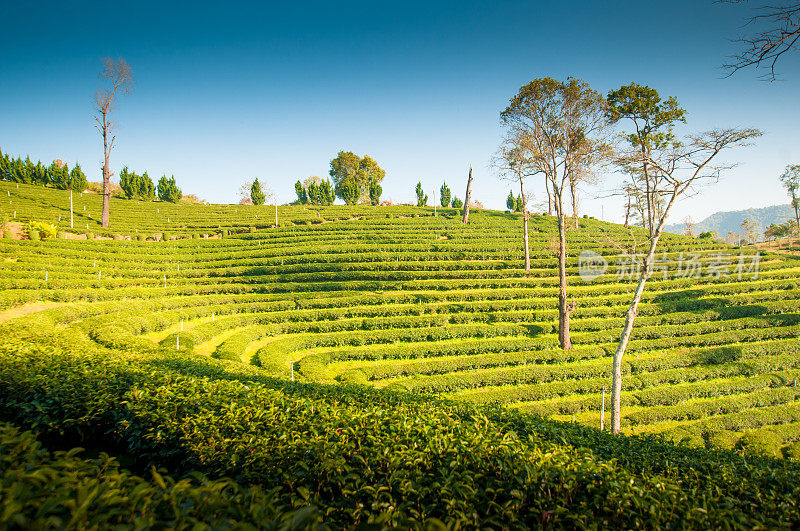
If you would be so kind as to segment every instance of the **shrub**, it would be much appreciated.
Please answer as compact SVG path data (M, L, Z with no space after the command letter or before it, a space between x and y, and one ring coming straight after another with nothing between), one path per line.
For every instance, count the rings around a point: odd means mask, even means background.
M275 506L276 492L241 486L230 480L211 480L199 473L181 481L168 475L164 469L150 469L143 479L122 469L116 459L104 453L96 458L81 457L82 448L53 452L48 451L31 431L22 431L8 423L0 423L0 495L5 511L0 512L0 528L25 528L34 529L57 528L117 528L122 521L143 528L175 528L215 526L236 528L257 522L261 525L288 525L291 521L293 528L313 526L320 517L312 507L299 511L287 506Z
M56 227L46 223L34 221L30 221L27 226L27 231L30 239L36 239L36 240L56 237L57 233ZM37 237L31 237L35 232Z

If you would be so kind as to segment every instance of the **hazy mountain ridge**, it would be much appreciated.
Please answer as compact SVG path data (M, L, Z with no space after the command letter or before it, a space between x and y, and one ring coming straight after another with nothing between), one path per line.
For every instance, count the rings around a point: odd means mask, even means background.
M732 211L716 212L703 220L694 224L695 235L707 231L715 231L723 237L730 232L741 232L741 224L744 219L749 219L756 223L759 235L763 237L763 230L772 223L782 223L789 219L794 219L794 209L788 204ZM681 222L667 225L664 231L683 235L685 231L685 224Z

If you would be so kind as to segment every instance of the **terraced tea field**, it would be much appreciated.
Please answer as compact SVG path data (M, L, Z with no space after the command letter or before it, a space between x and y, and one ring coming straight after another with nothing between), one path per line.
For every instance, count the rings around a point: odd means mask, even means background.
M580 230L571 232L570 294L579 303L571 322L575 350L558 350L556 300L557 276L550 246L554 220L538 216L532 223L532 270L528 275L520 268L518 218L498 212L476 212L465 228L452 210L433 217L430 209L362 207L347 217L345 207L322 209L320 219L349 218L331 223L309 224L317 215L300 207L281 207L281 217L301 225L256 229L221 240L185 239L164 243L47 241L40 243L3 241L2 301L8 315L35 310L58 325L76 327L99 344L119 347L160 346L263 367L270 373L303 381L348 382L436 395L477 404L497 404L558 419L599 427L602 389L609 386L610 360L632 289L632 279L615 263L618 252L604 237L621 240L620 227L582 218ZM761 257L753 269L753 252L677 236L665 237L659 275L649 284L625 367L623 423L626 433L662 433L700 445L709 442L730 448L743 439L777 453L797 445L800 438L800 390L795 385L800 373L798 262L774 254ZM148 204L193 230L243 227L268 207L214 207L218 219L208 213L212 207ZM135 202L121 200L114 228L130 229L144 219L143 233L161 230L168 224L134 206ZM588 248L608 257L612 265L604 276L588 282L578 276L577 253ZM698 279L686 273L685 262L690 255L700 274ZM748 270L736 271L741 252ZM16 204L27 207L24 193ZM36 208L22 211L32 217Z
M462 449L469 447L461 430L478 430L489 438L474 445L512 444L554 444L565 462L583 462L573 448L592 447L592 460L624 459L619 450L648 439L615 440L598 432L603 387L610 387L611 358L635 281L612 242L625 238L621 227L586 218L570 233L569 292L578 304L571 321L573 350L558 349L556 301L558 280L552 249L555 220L536 215L531 222L532 271L522 271L519 215L476 210L465 227L454 210L404 207L279 207L279 227L272 227L274 207L139 204L120 200L112 202L112 230L119 235L166 233L189 237L167 241L0 240L0 321L4 378L0 418L84 445L95 436L179 470L185 466L271 486L287 484L293 494L329 508L330 521L353 524L382 512L420 520L449 512L424 505L427 493L403 491L380 471L397 470L380 459L415 459L413 433L427 420L434 431L454 429ZM724 495L736 500L764 494L765 484L721 449L747 450L746 460L766 456L763 473L785 477L772 495L783 501L800 453L800 289L800 263L793 258L666 234L656 276L649 282L624 367L622 426L627 435L658 435L712 452L692 457L693 469L721 470ZM7 217L51 221L64 231L63 192L0 182ZM696 484L666 462L660 445L607 470L676 485L675 493L713 488L705 480ZM529 495L472 519L473 508L452 509L476 525L491 525L490 514L516 515L529 525L552 508L544 502L532 509ZM583 280L577 254L593 249L611 264L601 277ZM225 445L242 437L275 453L269 466ZM164 428L195 413L191 392L208 401L217 418ZM600 518L633 526L640 513L623 504ZM374 451L358 473L367 486L348 487L347 466ZM320 453L344 463L286 471L296 459L318 461ZM361 514L342 495L368 496L372 505ZM82 199L95 220L100 198L85 196L75 202L82 217ZM766 520L797 511L779 503L761 515ZM420 455L448 455L448 443L440 443ZM281 450L295 429L298 444L327 443ZM551 503L563 503L586 485L552 497ZM679 493L673 506L697 500ZM384 485L392 494L360 490ZM671 516L659 513L650 523L670 521ZM567 424L544 423L529 412ZM507 477L496 488L513 492ZM497 449L471 458L491 459ZM326 491L328 482L344 490Z

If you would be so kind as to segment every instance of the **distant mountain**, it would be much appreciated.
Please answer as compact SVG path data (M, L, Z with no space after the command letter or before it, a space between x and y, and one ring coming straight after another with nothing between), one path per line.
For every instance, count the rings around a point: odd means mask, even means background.
M740 233L742 220L749 219L757 224L757 233L763 238L763 230L772 223L782 223L790 219L794 219L794 211L790 204L777 205L761 208L735 211L719 212L713 214L702 221L695 223L694 230L696 234L707 231L715 231L723 237L730 232ZM665 226L665 232L684 234L685 226L682 222Z

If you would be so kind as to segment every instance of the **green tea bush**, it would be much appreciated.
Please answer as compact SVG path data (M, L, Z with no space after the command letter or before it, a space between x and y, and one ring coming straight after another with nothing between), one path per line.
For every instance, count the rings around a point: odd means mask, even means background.
M737 457L698 453L642 439L625 439L625 463L602 459L598 451L613 440L581 432L497 412L484 412L465 406L342 387L287 385L252 374L229 372L226 365L164 354L141 356L94 354L90 345L74 345L69 354L57 346L67 338L55 338L51 347L6 341L2 346L0 414L47 433L117 441L127 452L153 464L197 470L212 477L223 474L239 482L275 490L274 506L313 505L320 508L324 523L338 528L376 520L400 525L437 519L470 527L540 525L544 517L549 525L589 525L593 522L625 527L697 524L715 526L734 520L753 526L789 525L800 518L797 508L784 503L797 494L797 466L750 459L746 469ZM686 464L713 459L717 473L702 477L669 467L669 462ZM759 499L759 512L749 509ZM764 481L767 467L770 483Z
M787 255L760 253L759 275L735 276L735 259L720 268L726 275L687 276L683 266L688 257L708 269L729 246L667 234L659 245L659 271L648 284L623 366L622 428L633 437L612 438L598 432L603 387L610 387L610 367L635 280L626 277L613 241L630 236L623 228L589 219L568 233L568 293L578 304L571 317L573 350L558 349L558 274L549 241L556 227L552 216L531 217L531 272L523 271L519 219L492 211L475 211L465 227L454 210L427 211L412 207L279 206L279 227L272 228L273 209L232 205L175 204L112 200L112 226L107 230L83 212L100 212L101 196L73 194L78 232L131 237L127 240L53 241L32 245L0 239L0 346L0 418L37 431L54 451L88 444L118 455L150 482L149 465L166 466L177 482L196 472L276 492L275 507L320 507L319 520L337 529L360 524L424 526L437 517L452 527L644 527L775 527L796 525L795 491L798 424L800 261ZM0 182L0 191L12 192L18 220L57 224L67 198L62 191ZM578 255L591 248L610 261L607 274L590 283L580 279ZM588 510L618 496L621 506ZM224 233L226 238L196 239L191 235ZM573 421L573 425L543 420L537 416ZM289 362L294 362L294 386L289 383Z
M114 458L104 453L96 458L81 457L81 448L52 452L45 449L32 432L20 430L7 423L0 423L0 497L3 509L0 513L0 528L107 528L125 526L140 528L164 527L179 528L204 526L238 528L254 526L275 529L290 525L294 528L316 528L321 518L313 506L298 510L292 507L275 505L275 493L255 487L243 487L230 480L210 480L198 472L185 479L175 479L161 470L150 469L143 479L123 469Z

